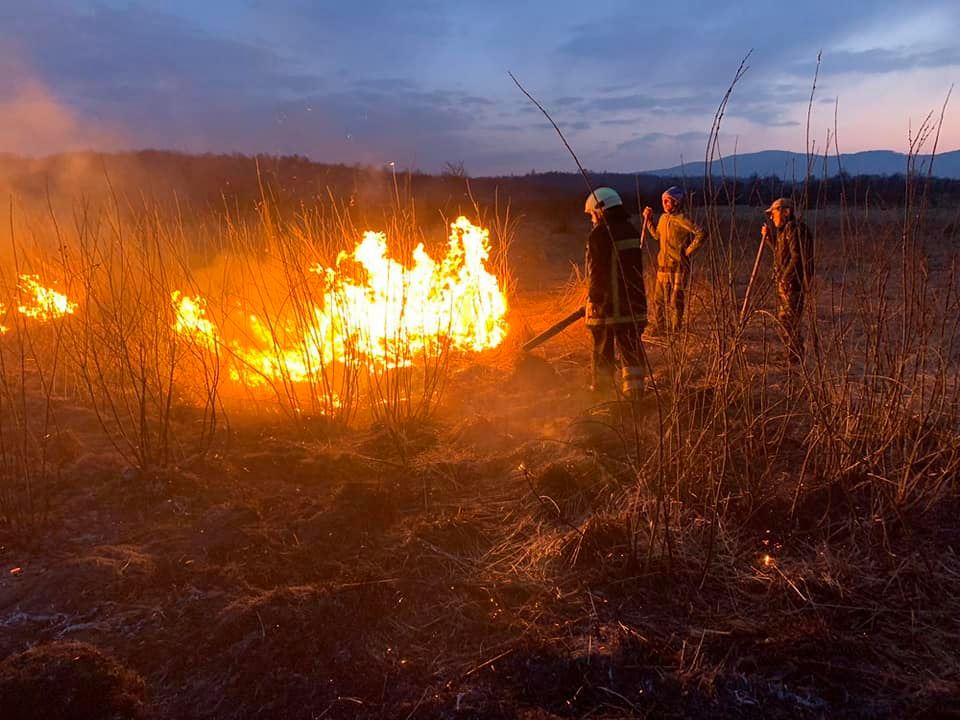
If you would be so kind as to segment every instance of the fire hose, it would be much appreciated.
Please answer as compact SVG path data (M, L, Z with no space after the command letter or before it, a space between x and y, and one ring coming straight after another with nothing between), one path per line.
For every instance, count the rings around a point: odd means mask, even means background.
M529 352L555 336L572 324L585 316L586 312L585 306L580 307L559 321L524 344L522 347L522 352ZM641 250L644 246L644 241L646 233L646 219L641 229L640 244Z
M522 352L529 352L561 332L570 325L584 317L586 313L586 306L582 306L530 340L522 346Z

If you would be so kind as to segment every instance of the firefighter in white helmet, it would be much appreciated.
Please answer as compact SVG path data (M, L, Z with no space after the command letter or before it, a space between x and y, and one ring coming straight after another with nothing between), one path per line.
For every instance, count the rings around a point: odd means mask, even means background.
M586 272L588 283L588 299L586 309L586 323L593 337L592 370L592 389L600 389L617 372L620 391L626 398L634 398L643 392L643 355L641 336L646 324L647 301L644 286L640 235L631 222L618 193L610 188L601 186L586 197L585 211L591 218L593 225L586 244ZM620 351L620 368L616 370L615 349Z

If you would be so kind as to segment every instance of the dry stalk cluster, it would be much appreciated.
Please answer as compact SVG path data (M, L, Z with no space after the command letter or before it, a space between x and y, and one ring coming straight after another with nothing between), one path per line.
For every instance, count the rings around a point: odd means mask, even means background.
M733 541L736 531L788 533L817 531L817 537L848 531L887 543L892 529L910 531L924 515L944 512L957 497L960 462L960 312L956 258L939 239L941 216L928 205L925 189L931 170L913 162L940 127L929 118L912 141L902 209L842 204L840 208L820 206L817 198L794 198L815 239L815 275L807 294L803 317L808 350L802 363L791 364L779 340L773 284L768 278L749 289L745 286L759 238L760 214L731 201L737 180L706 178L707 198L696 211L713 239L695 271L692 327L670 340L653 370L653 406L658 442L643 443L630 422L621 426L624 442L634 439L638 488L632 495L632 526L649 554L675 560L675 543L690 540L702 549L703 576L719 551L743 558L744 548ZM708 168L718 149L708 145ZM717 134L724 101L712 137ZM811 157L808 173L817 165Z
M56 470L45 460L45 442L56 434L58 404L71 403L90 409L116 452L141 476L188 460L229 439L229 414L291 421L304 430L320 421L325 431L360 422L379 422L401 446L409 427L430 418L441 399L454 354L443 326L414 346L404 342L402 326L385 334L385 362L373 365L348 341L334 360L315 351L332 340L321 336L315 313L329 295L342 292L312 268L337 266L340 253L353 247L366 229L352 218L350 204L331 197L281 213L282 202L265 188L256 214L228 210L188 217L178 208L114 197L103 205L79 199L67 220L51 204L42 211L27 211L14 200L10 208L10 246L0 319L0 456L0 512L9 524L27 522L40 512L36 490ZM390 257L408 258L425 237L418 224L410 191L396 183L394 205L378 222L388 238ZM76 303L77 310L57 317L31 318L16 312L23 274L32 274ZM506 255L516 222L497 208L492 218L492 265L507 281ZM216 330L200 342L177 326L177 300L192 300L202 321ZM358 318L337 317L347 339L362 333Z

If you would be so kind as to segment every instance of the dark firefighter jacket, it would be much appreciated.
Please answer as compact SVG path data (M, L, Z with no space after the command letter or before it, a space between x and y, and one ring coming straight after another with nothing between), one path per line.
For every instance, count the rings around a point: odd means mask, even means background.
M781 229L774 228L773 238L774 266L774 273L778 286L787 292L799 292L804 289L811 279L813 268L813 246L808 229L803 222L790 218Z
M589 284L586 325L604 325L626 323L638 323L641 327L645 324L647 307L643 276L642 253L639 234L622 206L615 206L605 211L602 221L593 228L587 240L586 255L586 270Z

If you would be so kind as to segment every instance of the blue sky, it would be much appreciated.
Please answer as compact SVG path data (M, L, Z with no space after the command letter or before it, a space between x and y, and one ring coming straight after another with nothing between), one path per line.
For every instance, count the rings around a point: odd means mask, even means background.
M507 76L511 70L554 116L588 169L626 171L650 169L702 158L714 111L745 52L753 48L749 71L735 91L723 124L722 150L803 149L809 90L819 49L823 54L811 135L822 146L837 104L840 151L906 148L909 135L932 109L938 112L951 85L960 78L960 4L953 0L848 3L814 0L791 6L751 0L731 4L694 0L644 6L634 1L462 2L369 0L359 3L298 0L29 0L0 0L0 150L37 154L87 147L107 149L157 147L199 152L300 153L320 161L396 165L437 172L447 162L462 162L471 175L576 169L552 129ZM960 96L948 108L940 149L960 147Z

